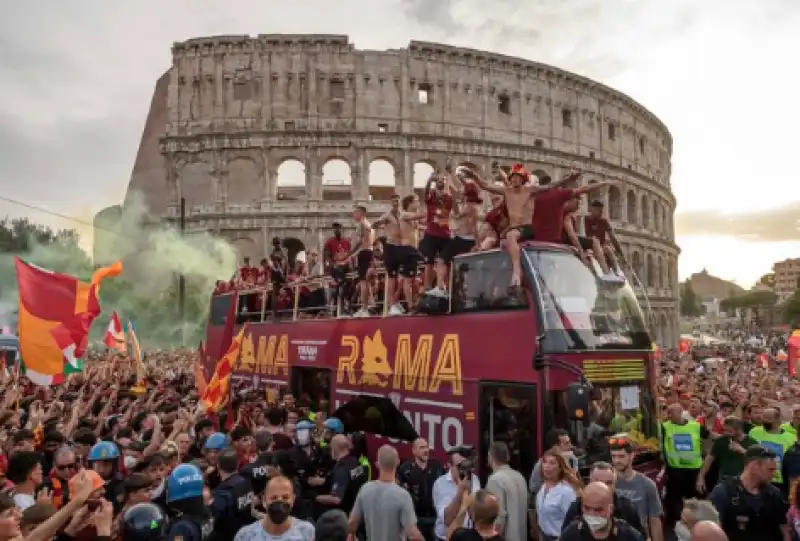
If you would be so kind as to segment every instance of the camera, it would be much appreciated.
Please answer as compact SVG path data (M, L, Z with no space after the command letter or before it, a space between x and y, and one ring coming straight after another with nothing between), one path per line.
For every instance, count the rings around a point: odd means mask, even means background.
M458 454L464 457L464 459L457 467L460 479L463 480L469 479L471 480L475 465L474 460L474 447L469 445L462 445L451 448L447 451L448 456Z

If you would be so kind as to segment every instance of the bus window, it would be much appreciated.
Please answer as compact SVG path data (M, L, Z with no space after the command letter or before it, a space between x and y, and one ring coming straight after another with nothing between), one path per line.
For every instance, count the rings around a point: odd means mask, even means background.
M236 297L232 294L226 294L224 295L220 295L212 296L209 317L209 324L212 326L221 326L225 325L230 308L231 303L235 301Z
M470 254L456 259L453 265L453 312L485 311L510 309L527 307L527 298L524 294L518 295L509 294L508 284L511 278L511 263L506 251L493 251L491 252Z

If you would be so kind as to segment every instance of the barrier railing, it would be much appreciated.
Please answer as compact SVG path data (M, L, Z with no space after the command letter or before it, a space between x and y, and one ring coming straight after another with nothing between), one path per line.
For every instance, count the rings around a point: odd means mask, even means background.
M237 291L237 303L236 311L239 320L257 322L267 321L271 314L272 319L297 321L304 314L314 314L319 319L325 318L319 314L327 314L336 318L352 315L345 312L347 307L351 307L350 312L355 313L354 306L369 310L376 305L381 309L372 316L387 317L391 306L390 292L390 280L384 268L372 269L370 276L382 283L380 296L374 289L371 293L372 301L368 307L364 307L352 300L358 286L357 273L351 272L341 275L324 274L278 284L270 283L260 287ZM282 301L281 294L286 291L291 295L291 309L279 308ZM260 298L260 309L256 312L249 310L253 296ZM312 306L301 306L302 297L319 303ZM321 297L311 297L315 290L322 290ZM422 272L424 265L420 265L417 272ZM258 315L258 320L252 320L253 315ZM307 294L303 289L312 289ZM350 298L344 298L349 292Z

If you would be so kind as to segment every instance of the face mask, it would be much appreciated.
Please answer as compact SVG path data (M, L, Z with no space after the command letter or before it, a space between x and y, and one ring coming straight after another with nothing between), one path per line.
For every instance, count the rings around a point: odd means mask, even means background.
M608 519L605 517L600 517L588 515L584 515L584 520L591 531L596 532L601 530L606 527L608 523Z
M677 537L679 541L691 541L691 534L687 526L682 522L678 522L675 526L674 530Z
M297 432L296 437L298 445L305 447L305 446L309 445L310 441L310 430L301 430Z
M288 519L290 511L290 506L288 502L282 501L276 501L270 503L267 508L267 514L270 520L274 524L283 524Z
M137 463L137 459L133 456L127 454L124 458L124 465L127 470L131 470L135 467Z

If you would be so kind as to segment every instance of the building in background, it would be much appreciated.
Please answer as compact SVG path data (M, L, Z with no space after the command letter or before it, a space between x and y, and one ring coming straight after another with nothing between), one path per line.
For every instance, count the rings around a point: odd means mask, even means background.
M664 123L631 97L590 79L530 60L435 43L412 41L405 49L359 50L342 35L262 35L199 38L173 44L171 68L157 81L125 201L140 193L154 217L176 222L181 198L186 199L186 230L211 231L228 239L242 255L257 261L269 251L273 237L319 249L335 220L347 224L355 202L366 206L374 216L386 210L390 194L420 193L432 171L443 169L448 159L488 172L493 161L506 165L521 162L530 170L557 179L574 170L584 171L584 182L611 180L615 184L599 195L616 229L626 256L639 279L638 295L647 297L655 340L665 348L678 343L678 248L675 243L673 217L676 202L670 186L672 138Z
M777 297L777 303L781 304L788 300L800 287L800 258L795 258L777 262L773 265L774 281L774 290Z

